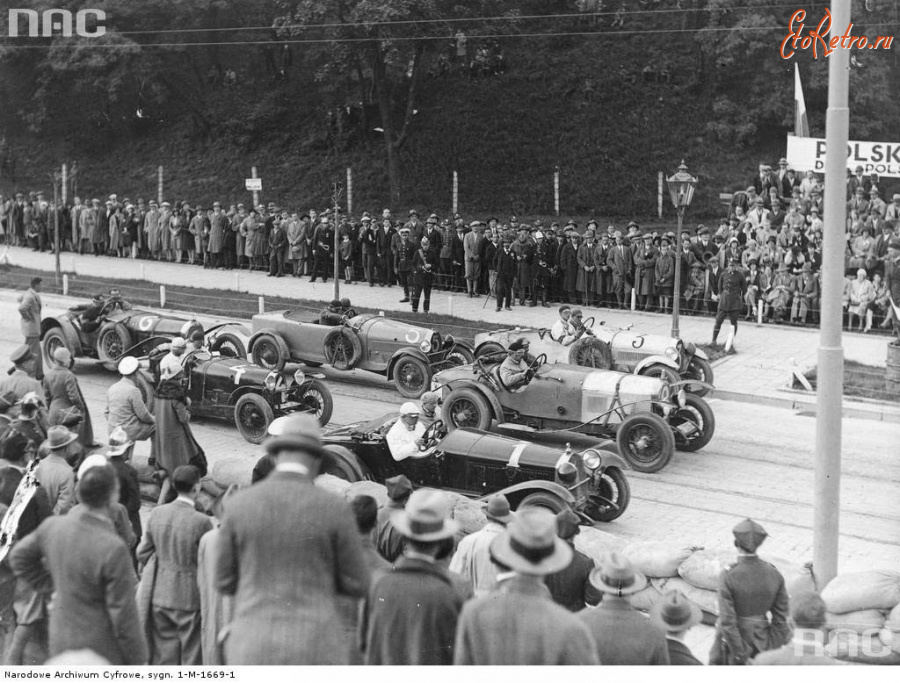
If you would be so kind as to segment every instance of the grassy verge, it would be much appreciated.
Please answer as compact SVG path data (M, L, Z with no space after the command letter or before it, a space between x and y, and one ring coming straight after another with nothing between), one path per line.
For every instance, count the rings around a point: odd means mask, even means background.
M166 308L223 318L248 319L258 312L258 295L227 290L214 290L172 285L166 285ZM136 305L159 307L159 285L152 282L131 280L124 283L110 278L91 277L69 273L68 295L77 298L88 298L97 293L104 293L114 287L119 289L125 299ZM411 313L386 312L386 316L415 325L432 327L443 334L451 334L455 337L471 340L477 332L500 330L503 326L482 320L477 323L459 317L439 314L420 315L413 317ZM62 295L62 285L55 283L52 274L34 269L7 266L0 269L0 288L24 290L33 276L44 277L43 292ZM281 297L265 296L266 310L292 309L309 311L311 319L321 312L323 305L321 301ZM360 313L377 313L382 309L353 306ZM352 286L347 292L352 301Z
M843 387L844 395L887 401L900 404L900 385L888 382L884 368L866 365L852 361L845 361L844 368ZM817 384L817 371L814 369L805 375L815 391ZM802 389L800 383L795 379L793 388Z

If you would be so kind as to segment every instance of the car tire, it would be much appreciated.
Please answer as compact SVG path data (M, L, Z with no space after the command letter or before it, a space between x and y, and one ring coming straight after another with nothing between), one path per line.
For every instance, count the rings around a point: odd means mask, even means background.
M546 509L555 514L566 510L571 509L568 503L557 496L547 492L540 491L530 494L524 497L516 508L517 512L521 510L525 507L537 507Z
M695 379L711 385L714 384L714 372L709 362L705 359L695 356L691 360L685 373L683 374L682 379ZM692 389L690 383L684 388L692 394L701 397L706 396L710 390L706 387L699 387L696 389Z
M64 333L61 327L53 327L46 332L41 342L45 367L53 367L55 361L52 354L59 348L66 348L74 358L75 354L74 350L69 346Z
M488 358L500 356L500 357L505 358L507 354L506 349L498 342L489 341L484 343L477 348L474 355L474 359Z
M448 352L446 357L448 361L452 361L457 366L469 365L473 363L475 359L475 354L465 346L458 344L454 344Z
M417 356L409 355L403 355L395 362L391 373L393 381L399 393L406 398L417 398L430 389L433 372L429 364Z
M666 381L669 383L674 383L680 381L681 378L677 372L668 366L658 363L654 363L642 369L638 374L644 376L658 378Z
M143 369L139 369L133 376L135 384L141 393L142 399L149 412L153 413L155 408L155 396L154 383L152 377L146 373Z
M118 362L124 354L133 344L130 332L123 323L108 322L99 330L96 343L97 356L107 369L112 371L116 369Z
M333 408L333 398L331 393L327 386L318 380L314 380L305 386L300 400L307 405L308 409L316 408L309 411L315 416L321 427L325 427L331 419Z
M254 444L261 444L266 437L268 428L274 418L274 413L270 405L262 396L252 393L246 393L238 398L234 408L234 421L237 428L245 440Z
M604 370L608 370L612 368L612 357L609 345L600 340L595 337L589 336L584 336L571 345L568 359L570 364Z
M621 469L617 467L609 467L601 474L598 490L600 495L617 504L618 510L611 509L603 513L591 514L590 505L586 511L590 518L599 522L610 522L620 517L626 510L630 502L630 484Z
M352 329L345 327L336 327L327 333L323 343L323 350L327 363L336 369L344 371L351 370L356 367L362 357L362 344L357 333Z
M489 402L478 390L467 387L461 387L451 391L444 402L442 408L442 415L448 432L460 427L474 428L484 431L490 429L493 418L492 409ZM463 414L466 418L464 422L459 419Z
M281 372L289 359L289 350L285 341L280 335L273 333L264 333L256 337L251 344L250 353L251 359L254 364L271 371Z
M685 394L686 404L684 408L677 408L669 415L670 424L675 428L681 421L692 421L700 427L701 433L697 436L690 439L685 438L677 429L673 429L675 441L675 446L678 450L686 452L693 452L701 449L709 443L715 431L715 418L712 410L703 398L694 394Z
M241 338L233 333L225 332L215 337L209 348L211 352L217 352L224 357L235 358L243 360L247 360L247 350Z
M327 474L352 483L366 480L365 472L359 466L358 460L355 454L344 446L330 444L323 447L329 453L330 457L326 458L322 468L319 474ZM350 463L356 463L358 467L355 467Z
M618 426L616 439L620 454L637 472L650 473L658 471L665 467L672 458L675 448L675 441L672 428L660 417L652 413L644 412L630 415Z

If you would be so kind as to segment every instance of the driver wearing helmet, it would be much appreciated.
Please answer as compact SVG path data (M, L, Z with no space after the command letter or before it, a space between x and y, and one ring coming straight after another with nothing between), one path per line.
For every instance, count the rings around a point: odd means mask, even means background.
M442 420L442 414L440 406L440 393L433 391L427 391L421 397L421 410L419 416L419 423L427 428L434 423Z
M584 334L588 332L583 323L583 312L579 309L572 309L568 322L568 328L564 336L559 340L562 345L569 345L581 338Z
M331 301L329 305L323 310L320 316L319 324L330 326L337 326L341 324L344 317L340 300L335 299Z
M565 337L571 333L571 326L569 321L571 314L571 306L564 305L559 308L559 318L555 321L550 330L550 336L553 340L561 343Z
M528 342L523 338L519 338L510 344L508 348L508 356L502 363L499 369L500 380L510 391L523 387L529 383L534 375L534 370L524 361L528 350Z
M357 313L352 307L350 299L345 297L340 300L340 304L341 314L347 319L351 318L356 317Z
M422 451L421 449L426 443L423 437L426 427L419 421L420 409L412 402L406 402L401 406L398 419L386 434L386 442L394 460L399 462L409 458L421 458L429 456L433 449Z

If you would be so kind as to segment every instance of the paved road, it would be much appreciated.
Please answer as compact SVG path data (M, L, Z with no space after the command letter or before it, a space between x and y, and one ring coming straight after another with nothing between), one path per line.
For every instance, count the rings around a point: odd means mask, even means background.
M632 505L622 518L604 529L630 539L672 539L707 547L730 547L730 530L736 521L749 515L765 525L771 536L765 547L770 554L797 561L812 560L812 511L814 419L775 408L712 400L717 422L716 437L699 453L677 453L666 470L650 476L629 472L633 493ZM841 571L896 566L900 561L900 461L896 456L896 424L844 419ZM342 423L375 417L400 404L402 398L380 377L359 372L351 382L328 382L336 400L333 421ZM193 426L211 461L238 456L256 459L261 449L245 442L230 424L205 421ZM79 362L75 368L90 406L98 438L105 434L105 391L116 378L91 362ZM0 358L6 359L21 338L12 295L0 293ZM45 312L50 315L61 304L56 300ZM138 455L149 451L149 445L138 444Z

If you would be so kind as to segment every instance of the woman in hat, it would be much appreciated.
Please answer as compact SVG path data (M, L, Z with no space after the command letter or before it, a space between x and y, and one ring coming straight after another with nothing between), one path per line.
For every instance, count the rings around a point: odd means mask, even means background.
M634 255L634 289L637 300L637 305L644 310L650 310L655 292L654 284L655 278L655 263L659 252L653 245L653 235L647 232L642 238L642 243L635 248Z
M195 465L201 472L201 477L206 475L206 461L205 454L193 434L190 425L190 399L185 395L183 385L179 382L161 382L156 393L153 412L156 418L156 429L151 438L151 451L154 455L156 466L155 476L161 482L161 490L158 504L164 504L174 497L170 477L177 468L184 465Z
M789 311L792 296L791 291L793 277L789 271L788 267L783 261L778 267L771 284L771 288L767 295L767 301L771 307L774 320L780 322L784 320Z
M63 418L73 410L77 411L82 417L78 434L80 444L84 447L91 447L94 441L91 418L84 397L77 379L71 369L73 362L71 354L66 348L62 347L53 350L53 364L48 370L43 380L44 394L48 407L48 425L53 426L63 424Z
M665 234L661 239L659 254L654 265L655 287L658 297L660 311L665 312L669 310L670 305L674 290L675 280L675 257L671 250L671 238Z
M871 329L873 316L870 306L876 297L876 291L871 281L867 279L867 271L863 268L859 268L856 273L856 279L850 283L849 292L849 297L846 308L847 312L847 330L853 330L854 316L859 318L859 331L863 331L863 318L866 322L865 333Z
M866 262L871 252L875 242L871 228L865 226L860 234L850 240L850 257L847 265L848 269L855 270L866 267Z
M126 253L122 242L123 232L126 228L123 214L120 206L114 205L110 207L112 212L108 220L108 249L111 254L121 258Z
M557 519L550 511L541 508L526 507L519 510L504 532L498 535L490 545L490 553L499 570L496 587L488 595L466 603L459 618L453 663L465 665L560 665L599 664L593 640L587 627L577 615L554 603L543 579L564 569L572 562L573 549L557 535Z
M749 272L747 276L747 289L744 296L744 301L747 307L746 312L746 318L751 321L754 318L757 307L757 303L760 298L760 293L763 289L761 285L762 274L759 270L759 265L757 259L753 259L748 262Z

